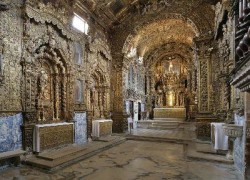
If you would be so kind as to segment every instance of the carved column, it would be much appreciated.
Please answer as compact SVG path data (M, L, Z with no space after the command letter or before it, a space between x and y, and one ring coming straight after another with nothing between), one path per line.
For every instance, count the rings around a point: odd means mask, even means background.
M59 94L59 78L58 73L55 73L54 76L54 80L55 92L54 97L55 95L54 100L54 104L55 102L54 109L54 120L59 120L59 112L58 114L59 110L58 111L59 107L59 97L60 99Z
M122 133L126 131L127 129L127 115L125 110L123 89L124 89L124 80L123 78L126 73L125 72L123 73L122 63L117 62L115 65L115 68L113 68L112 77L111 81L113 82L113 88L114 92L113 97L113 112L112 116L113 124L113 132L118 133ZM118 57L116 58L122 59L122 57L118 55Z
M87 94L86 96L87 110L86 114L87 122L87 135L89 139L91 137L92 129L93 112L92 109L93 111L92 105L93 107L92 101L90 96L91 92L90 82L86 81L87 85L87 91L86 89Z
M211 127L210 123L218 120L214 117L213 116L211 111L210 113L211 107L210 101L211 93L211 88L210 90L211 84L211 76L210 78L211 72L211 54L213 50L212 45L212 36L204 36L196 39L195 40L198 55L196 60L198 64L197 67L197 79L198 85L197 83L198 101L198 113L196 116L196 135L198 139L203 140L210 140L211 138Z
M104 118L104 97L105 99L103 87L100 87L98 91L98 98L99 102L100 116L102 118Z
M109 95L109 87L104 87L103 92L103 103L104 113L104 117L109 119L110 118L110 114L108 113L110 113L109 100L110 96Z
M61 99L62 103L62 117L65 118L66 116L66 78L65 74L63 74L62 79L62 101Z
M197 86L196 87L197 83L197 72L196 74L197 71L194 65L192 68L192 80L191 85L192 89L191 87L192 92L196 92Z
M210 106L209 102L210 94L210 66L211 56L211 52L213 49L211 46L211 37L207 37L203 38L197 39L195 40L198 50L198 60L197 58L198 64L198 72L197 70L198 76L198 108L200 113L208 113L210 109L209 106Z

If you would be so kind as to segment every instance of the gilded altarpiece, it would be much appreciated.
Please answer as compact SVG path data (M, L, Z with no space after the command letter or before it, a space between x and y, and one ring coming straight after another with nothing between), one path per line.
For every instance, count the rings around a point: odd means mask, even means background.
M68 11L60 11L51 4L49 2L47 5L39 3L35 6L32 1L28 1L25 6L24 27L23 50L23 55L21 64L23 69L22 90L24 113L24 123L23 130L24 148L27 150L32 150L33 134L34 125L68 122L73 121L73 117L76 106L79 102L76 102L75 92L79 85L76 83L76 79L83 83L84 77L84 71L76 71L78 65L74 62L75 42L86 42L85 36L81 36L70 29L67 24L70 22L66 13ZM49 144L50 138L40 146L52 148L64 144L73 143L73 135L70 141L67 132L72 132L72 128L70 125L65 127L65 132L61 130L56 134L51 133L53 128L42 127L45 132L49 134L51 139L56 139L55 135L60 136L60 143ZM80 110L84 111L84 106L79 106L83 108L76 107L78 111ZM83 87L80 88L81 97L83 97ZM83 100L80 103L83 104Z
M211 135L211 127L210 123L218 121L218 120L212 113L213 108L214 104L212 102L211 97L213 93L211 74L212 73L211 68L211 64L213 56L215 52L214 43L213 45L212 35L207 34L195 39L196 46L197 60L198 65L197 76L198 88L197 86L198 100L198 113L196 117L196 130L197 138L203 140L209 140Z
M86 76L86 105L87 109L88 131L88 136L91 137L92 127L92 121L100 119L110 119L110 113L111 109L110 104L110 81L111 59L110 50L107 41L105 41L105 36L101 37L95 37L95 35L92 42L90 42L88 49L88 58L87 65L88 73ZM97 32L100 33L102 32Z

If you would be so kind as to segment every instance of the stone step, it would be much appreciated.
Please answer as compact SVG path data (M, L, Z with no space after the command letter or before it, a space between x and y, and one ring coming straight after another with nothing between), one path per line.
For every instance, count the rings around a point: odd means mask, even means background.
M186 120L183 118L154 118L154 121L175 121L182 122Z
M41 153L35 157L43 159L50 161L54 161L57 160L61 158L65 158L67 156L73 156L78 153L87 149L85 146L68 146L70 147L63 148L59 150L49 151L50 152Z
M127 140L144 141L159 142L167 142L178 143L182 144L180 143L185 143L186 140L175 138L156 137L142 136L133 135L129 135L125 138L127 138Z
M0 160L1 160L14 157L20 156L26 153L26 151L20 150L15 150L15 151L1 152L0 155Z
M198 160L201 160L213 162L217 162L227 164L232 164L235 162L232 160L227 159L225 155L211 154L210 154L199 152L191 151L193 152L188 152L187 154L187 158Z
M181 122L177 121L167 121L153 120L149 120L147 121L139 121L137 125L138 125L139 128L154 129L160 129L164 130L169 129L175 129L179 128Z
M119 136L115 137L117 138L112 138L112 140L108 141L95 141L88 143L85 145L78 146L76 145L63 148L56 150L49 151L42 153L41 152L38 156L34 156L30 158L29 158L25 161L22 163L29 165L42 169L49 172L53 172L67 166L88 158L108 149L120 144L126 141L126 138Z
M210 154L223 155L225 156L226 155L228 151L226 150L215 150L213 147L213 146L211 142L206 143L202 143L196 142L195 145L196 151L202 153Z

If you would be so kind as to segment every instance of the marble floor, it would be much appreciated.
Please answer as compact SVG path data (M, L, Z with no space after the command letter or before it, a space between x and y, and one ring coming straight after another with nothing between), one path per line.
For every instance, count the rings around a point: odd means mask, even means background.
M141 179L146 180L156 180L160 179L177 180L240 180L241 177L235 168L231 165L200 161L186 160L183 145L179 144L141 141L126 141L126 142L110 149L102 152L86 160L77 163L64 169L58 171L52 174L45 173L27 166L15 167L0 171L0 179L3 180L51 180L71 180L75 179L92 180L137 180Z

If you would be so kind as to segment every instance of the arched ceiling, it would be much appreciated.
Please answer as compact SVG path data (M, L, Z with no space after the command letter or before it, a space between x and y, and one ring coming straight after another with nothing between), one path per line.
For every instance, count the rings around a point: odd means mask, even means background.
M137 52L139 56L143 56L154 49L168 43L173 42L185 44L192 46L194 37L199 35L199 34L193 26L189 24L185 21L181 19L165 19L163 20L154 22L137 31L137 33L130 41L126 48L125 46L124 53L127 53L126 50L128 51L132 48L137 48Z
M160 9L166 8L175 9L179 7L186 9L183 13L193 13L195 9L201 10L205 3L205 8L207 8L206 5L214 5L220 0L75 0L84 3L88 10L95 14L105 22L104 24L108 25L108 26L112 25L121 24L125 19L130 18L135 14L140 14L142 15L149 14L153 11L158 13Z
M107 31L109 35L111 46L111 52L114 60L123 67L124 56L130 57L131 52L137 51L137 55L143 57L147 61L153 57L157 59L165 55L167 56L175 53L192 60L193 54L192 50L193 40L196 37L203 36L207 34L211 34L214 29L214 18L215 14L213 5L219 0L83 0L88 6L90 11L98 17L97 19L101 19L103 27L107 27ZM179 45L187 47L188 51L188 54L184 48L179 49ZM150 56L147 56L154 53L154 56ZM126 60L126 64L130 61ZM158 54L154 52L161 52Z
M216 4L219 0L74 0L77 2L74 4L82 4L86 7L86 11L91 12L96 17L93 19L98 19L103 22L101 24L107 28L114 27L128 21L132 19L134 21L137 15L141 19L148 15L154 15L158 14L162 11L166 13L177 13L181 14L186 17L193 16L191 19L197 18L197 16L201 16L204 19L200 23L204 25L204 22L211 18L213 19L214 14L211 8L209 11L209 6Z
M145 53L144 59L144 63L145 67L149 68L159 61L160 61L163 59L168 59L169 57L178 56L182 57L187 63L188 64L193 63L192 61L193 51L190 47L189 45L180 43L173 42L171 43L165 44L154 49L146 54Z

